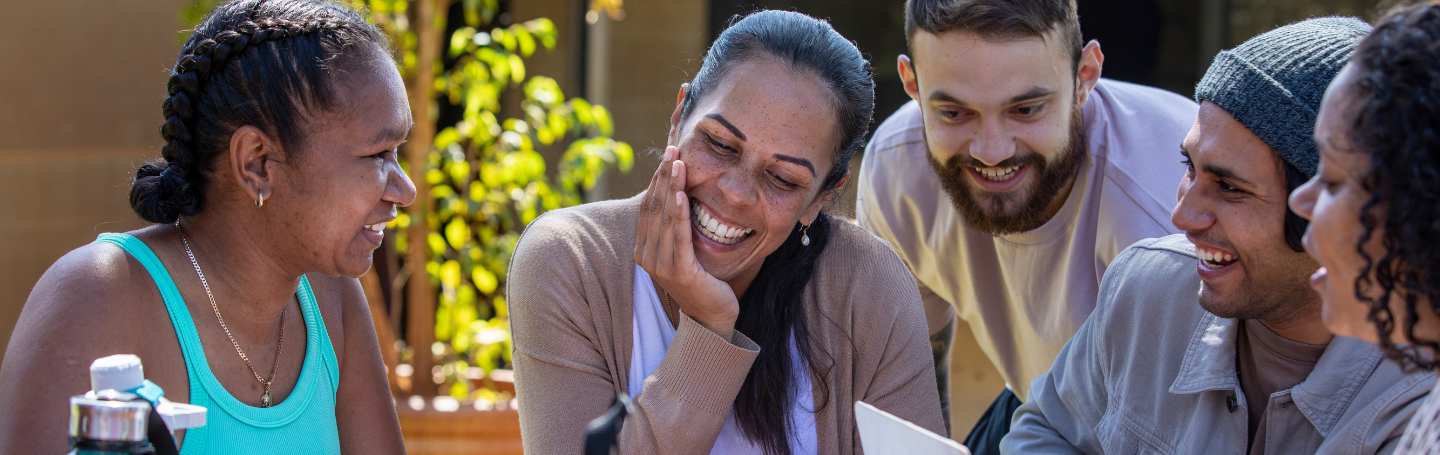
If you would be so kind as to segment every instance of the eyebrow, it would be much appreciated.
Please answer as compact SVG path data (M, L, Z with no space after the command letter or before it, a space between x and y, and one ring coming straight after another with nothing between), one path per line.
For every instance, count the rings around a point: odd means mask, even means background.
M1212 164L1207 164L1203 166L1204 171L1215 175L1225 179L1237 181L1251 187L1256 187L1257 185L1245 179L1240 177L1232 170L1226 167L1219 166Z
M748 140L746 137L741 131L728 121L721 115L712 113L705 116L705 118L709 118L715 120L727 129L742 141Z
M1038 86L1033 86L1022 93L1012 97L1007 102L1007 104L1013 104L1028 100L1049 96L1056 92L1052 89ZM930 101L936 101L952 103L967 107L970 105L964 101L958 99L947 93L938 91L932 91L928 97Z
M385 128L378 130L371 140L371 144L378 143L383 143L406 139L415 126L415 124L412 120L407 128L403 129L393 128Z
M1028 100L1029 100L1048 96L1056 92L1052 89L1037 86L1033 86L1021 94L1012 97L1009 101L1009 104L1013 104Z
M775 157L780 160L804 166L809 170L813 178L817 175L812 162L807 159L801 158L780 154L776 154Z
M963 106L968 106L969 104L950 95L950 94L937 90L931 92L928 98L931 101L949 102Z

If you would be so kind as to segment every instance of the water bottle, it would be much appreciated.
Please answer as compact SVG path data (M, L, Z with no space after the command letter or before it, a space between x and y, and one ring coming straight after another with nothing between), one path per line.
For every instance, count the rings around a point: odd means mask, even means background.
M205 424L205 407L170 402L163 398L163 389L145 379L140 359L133 355L115 355L94 360L90 368L91 392L70 397L69 440L72 448L71 455L147 454L162 455L175 455L179 452L172 435L174 430L200 427Z

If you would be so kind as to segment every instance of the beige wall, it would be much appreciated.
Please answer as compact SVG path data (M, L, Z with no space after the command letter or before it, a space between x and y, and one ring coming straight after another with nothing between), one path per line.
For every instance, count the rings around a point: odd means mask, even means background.
M612 198L627 197L642 191L658 162L658 154L646 153L652 148L664 150L669 118L675 107L675 100L680 84L688 81L699 68L701 58L708 44L709 2L701 0L626 0L624 20L609 23L608 74L602 96L615 119L616 129L615 137L632 145L637 151L635 167L629 174L610 177L606 196Z
M15 321L32 287L49 265L66 252L90 242L100 232L131 230L143 224L128 208L128 186L135 167L158 154L159 109L167 71L177 52L178 11L185 0L0 0L0 94L0 168L0 201L4 201L4 222L0 222L0 342L8 342Z

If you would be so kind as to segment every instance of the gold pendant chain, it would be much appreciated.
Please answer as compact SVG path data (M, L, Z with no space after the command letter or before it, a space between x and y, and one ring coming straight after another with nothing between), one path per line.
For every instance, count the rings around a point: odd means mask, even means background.
M280 321L280 332L275 353L275 359L268 379L262 379L224 322L210 288L183 232L177 219L175 226L185 248L186 254L194 267L210 302L213 311L219 323L241 359L251 371L255 378L265 389L262 399L261 407L271 407L271 385L274 381L283 344L286 311L282 310Z
M665 297L662 305L668 320L671 322L673 327L678 327L678 308L674 308L674 304L668 291L664 291Z

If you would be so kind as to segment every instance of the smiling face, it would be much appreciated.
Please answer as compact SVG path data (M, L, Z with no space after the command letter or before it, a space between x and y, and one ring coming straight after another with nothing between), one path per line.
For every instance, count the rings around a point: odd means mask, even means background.
M1202 283L1199 298L1201 306L1209 312L1225 318L1260 319L1270 322L1287 321L1315 310L1316 297L1306 284L1306 276L1315 269L1314 263L1305 253L1292 251L1285 242L1283 226L1288 195L1283 161L1269 146L1218 106L1207 101L1201 104L1196 123L1182 143L1182 153L1186 156L1188 169L1178 188L1178 202L1172 213L1172 222L1188 236L1201 258L1196 264Z
M977 230L997 234L1028 231L1046 223L1062 205L1084 158L1081 109L1099 75L1102 56L1094 42L1085 48L1078 69L1072 61L1069 48L1058 27L1044 37L998 40L962 30L935 34L917 31L911 45L914 60L901 56L900 71L908 93L919 102L924 117L924 131L931 162L948 194L968 225Z
M273 191L262 210L268 210L275 232L284 232L284 237L276 240L294 257L290 263L310 264L323 274L359 277L370 268L371 254L381 243L384 224L396 217L396 207L409 205L415 198L415 187L397 162L398 147L404 140L412 125L409 107L400 75L388 58L376 51L369 62L354 62L352 68L335 76L338 99L335 107L313 121L298 154L274 168L276 176Z
M1338 335L1355 337L1376 344L1380 337L1375 325L1367 319L1371 304L1357 299L1356 284L1366 262L1359 249L1372 258L1382 258L1388 253L1383 245L1384 226L1379 224L1362 247L1357 248L1364 233L1360 218L1363 209L1371 194L1362 183L1371 166L1369 153L1358 148L1348 136L1364 99L1355 84L1359 71L1347 65L1327 90L1317 121L1315 137L1320 150L1321 162L1317 174L1292 194L1290 204L1295 212L1311 221L1303 240L1307 252L1321 267L1310 277L1310 284L1319 293L1323 307L1322 316L1327 329ZM1440 332L1440 317L1433 312L1419 311L1415 334L1422 339L1436 339ZM1393 293L1389 304L1392 315L1403 315L1408 311L1400 295ZM1398 327L1391 334L1391 342L1401 344L1409 342L1402 328ZM1376 220L1385 220L1388 206L1383 203L1371 211ZM1372 271L1369 278L1374 282L1376 276Z
M668 144L679 148L679 159L685 162L687 193L690 197L695 256L707 272L724 282L750 281L758 272L766 256L778 249L796 228L796 222L809 225L835 192L821 190L825 175L831 170L839 141L838 124L831 94L819 77L770 58L758 58L737 64L703 96L683 120L678 106L672 117Z
M1355 149L1347 137L1348 126L1353 124L1359 99L1352 85L1355 72L1347 66L1327 90L1317 122L1315 137L1320 150L1321 162L1317 174L1294 192L1290 202L1296 213L1311 221L1303 240L1307 253L1322 266L1311 276L1310 284L1319 293L1323 307L1322 316L1327 328L1338 335L1350 336L1373 342L1378 341L1375 329L1367 322L1368 304L1358 301L1355 295L1355 282L1365 261L1356 249L1363 231L1360 221L1361 210L1370 193L1361 184L1361 178L1369 169L1368 155ZM1379 242L1381 233L1379 228L1365 248L1372 257L1379 257L1385 253Z

